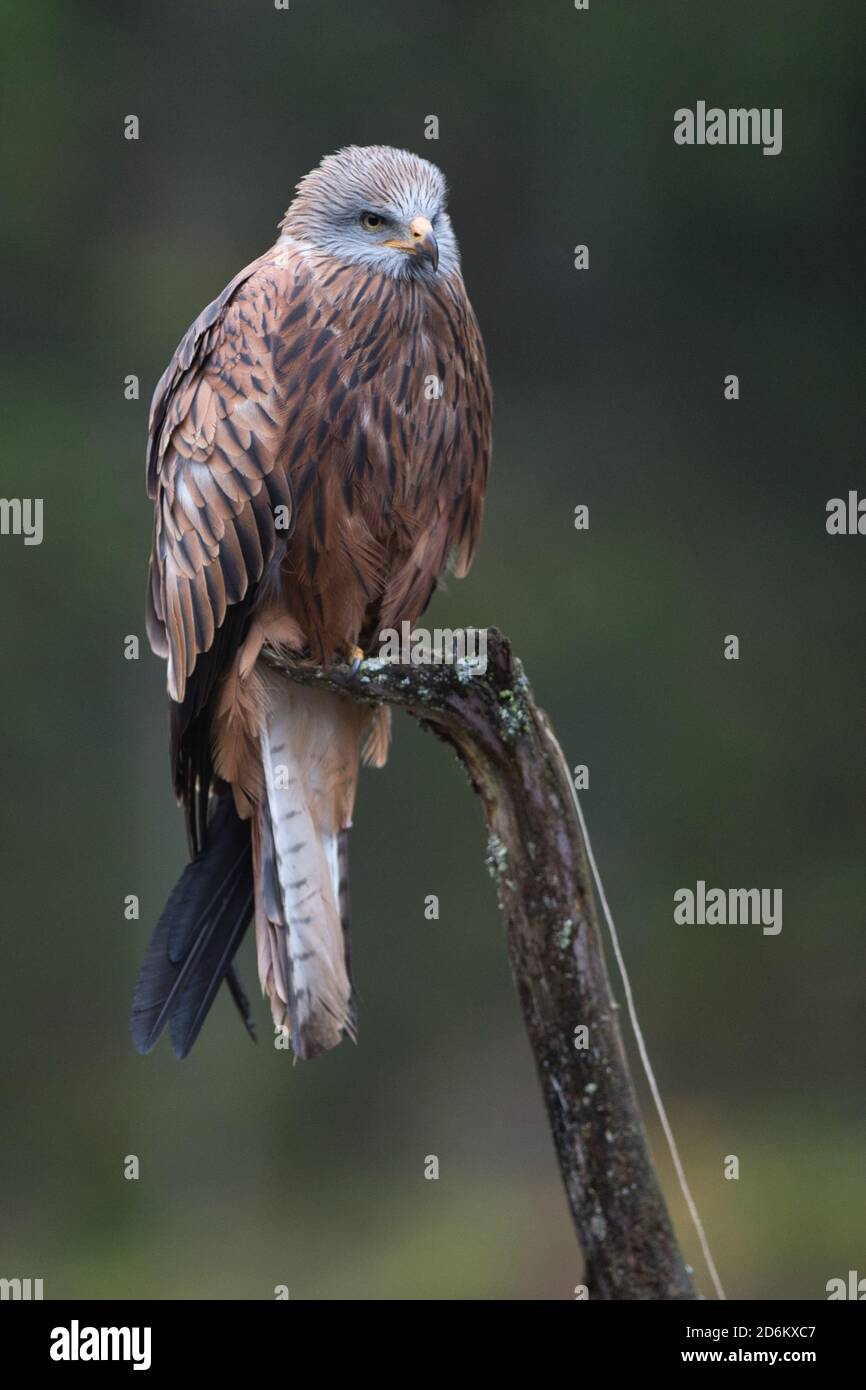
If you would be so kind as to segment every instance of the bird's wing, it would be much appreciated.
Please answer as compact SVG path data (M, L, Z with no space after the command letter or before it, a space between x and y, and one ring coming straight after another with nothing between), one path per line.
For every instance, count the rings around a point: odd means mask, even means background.
M168 690L174 701L182 702L198 656L209 651L231 605L240 603L259 579L276 546L275 507L285 507L279 518L287 535L293 507L289 483L279 455L284 431L285 388L275 367L272 334L286 294L287 271L268 253L242 271L199 316L183 339L155 391L150 414L147 478L149 495L155 502L154 538L149 573L147 627L153 650L168 657Z

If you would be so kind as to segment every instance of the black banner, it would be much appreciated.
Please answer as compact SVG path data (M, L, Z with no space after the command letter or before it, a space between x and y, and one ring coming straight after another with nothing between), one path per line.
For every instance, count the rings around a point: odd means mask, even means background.
M0 1312L4 1363L62 1378L74 1372L93 1374L101 1368L161 1374L229 1375L291 1362L286 1336L306 1329L319 1318L313 1304L296 1302L7 1302ZM544 1316L552 1330L566 1329L572 1339L575 1372L586 1365L586 1357L603 1357L611 1370L661 1372L677 1366L723 1365L808 1366L826 1373L851 1361L858 1349L864 1327L856 1311L830 1302L730 1302L722 1303L577 1303L562 1324L554 1307ZM430 1322L412 1323L417 1355L423 1346L424 1376L428 1377L438 1352L444 1363L452 1356L441 1309L437 1309L435 1347L430 1348ZM400 1303L400 1320L387 1319L387 1360L406 1335L407 1306ZM359 1345L350 1314L342 1343L356 1356ZM453 1329L463 1344L467 1330L457 1312ZM527 1306L525 1327L537 1327ZM340 1320L346 1319L346 1304L340 1304ZM327 1343L330 1362L334 1338Z

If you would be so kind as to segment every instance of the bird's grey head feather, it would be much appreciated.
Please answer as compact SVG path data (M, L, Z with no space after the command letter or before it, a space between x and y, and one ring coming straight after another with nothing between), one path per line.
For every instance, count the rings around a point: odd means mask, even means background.
M386 146L348 147L328 156L298 183L296 195L280 225L283 234L334 257L400 278L415 274L425 277L448 274L459 270L459 251L446 209L446 182L437 166L407 151ZM412 242L411 224L418 218L430 222L438 249L438 272L428 257L415 256L387 242Z

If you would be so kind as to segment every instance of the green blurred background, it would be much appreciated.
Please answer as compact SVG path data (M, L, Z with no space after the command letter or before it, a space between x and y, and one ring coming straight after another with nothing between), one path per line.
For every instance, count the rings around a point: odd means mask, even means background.
M826 536L825 502L863 484L861 238L856 223L864 13L862 4L775 0L546 4L297 0L282 14L268 0L29 5L3 0L4 495L45 498L44 544L1 539L4 740L1 1275L44 1278L46 1297L270 1298L281 1283L297 1298L570 1298L581 1268L506 959L478 808L450 755L402 719L388 770L363 776L351 854L361 1041L305 1066L272 1049L249 938L240 959L260 1025L260 1046L249 1044L223 991L190 1060L178 1065L165 1041L148 1059L135 1055L126 1032L131 989L152 926L186 856L168 777L163 666L145 648L142 601L152 513L144 493L143 452L150 391L188 323L241 266L269 244L298 177L342 143L392 142L431 158L446 171L467 282L485 335L496 393L495 458L483 544L470 579L435 598L431 623L496 623L509 633L571 762L590 765L584 803L663 1091L729 1295L747 1298L823 1297L827 1279L866 1269L864 1211L863 539ZM674 146L673 110L696 103L784 108L784 153ZM673 925L673 892L700 877L715 885L783 887L784 932ZM701 1266L653 1121L653 1146L687 1252ZM740 662L721 659L726 633L741 637ZM740 374L740 402L722 399L726 373ZM590 271L573 270L574 244L590 245ZM142 660L123 659L125 635L142 637ZM123 400L126 374L141 377L141 400ZM573 530L576 504L590 505L590 531ZM723 1180L725 1155L740 1156L740 1181ZM124 1155L139 1155L140 1181L123 1179ZM138 893L142 919L125 921L122 901ZM425 115L439 115L439 142L423 139ZM440 1181L424 1181L426 1154L440 1157ZM128 113L142 122L137 144L122 138ZM440 921L423 917L428 893L440 895Z

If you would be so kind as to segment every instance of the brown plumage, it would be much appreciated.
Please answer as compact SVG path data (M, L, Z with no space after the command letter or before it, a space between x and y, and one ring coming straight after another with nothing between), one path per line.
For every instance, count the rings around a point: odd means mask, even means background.
M332 696L291 685L258 659L265 643L323 664L375 649L380 630L418 621L446 565L464 575L478 545L490 451L490 392L480 333L464 288L438 169L404 152L375 147L340 151L303 180L274 246L233 280L189 329L154 394L149 429L148 491L156 510L146 613L151 644L168 662L175 788L185 805L194 862L221 905L229 891L205 872L216 798L232 795L235 814L219 819L239 841L250 825L260 979L278 1025L289 1027L296 1053L306 1057L328 1049L354 1028L345 915L345 833L351 822L361 741L377 766L387 757L388 721ZM181 1008L184 991L149 956L136 997L132 1032L144 1051ZM210 899L183 941L191 952L207 929L217 938ZM219 966L243 1005L230 957ZM183 1053L193 1041L180 1023L174 1045Z

